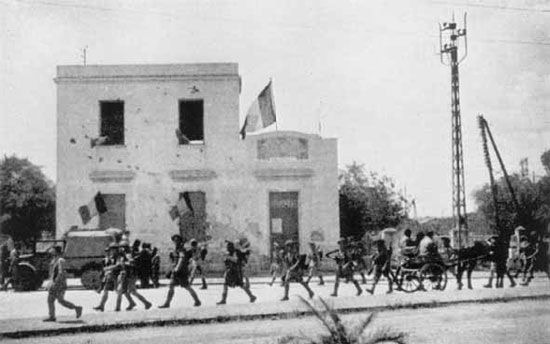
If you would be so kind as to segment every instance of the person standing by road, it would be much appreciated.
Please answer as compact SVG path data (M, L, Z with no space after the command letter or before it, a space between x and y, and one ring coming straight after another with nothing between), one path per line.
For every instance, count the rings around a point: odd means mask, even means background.
M9 260L9 250L7 246L8 245L2 245L0 248L0 287L3 291L4 289L4 284L5 282L8 278L10 261Z
M62 250L60 246L54 246L49 250L53 257L49 267L49 279L47 288L48 292L48 296L47 300L49 312L49 317L43 320L49 322L56 321L55 312L55 302L56 300L64 307L75 310L76 318L80 318L82 314L82 307L74 304L64 299L64 296L67 289L66 274L64 270L64 260L61 256Z
M143 242L141 244L141 250L132 249L131 255L133 260L134 269L136 274L136 279L140 279L140 288L145 289L150 288L151 268L151 248L149 243Z
M202 305L196 293L189 282L190 275L189 268L189 264L191 257L191 251L185 250L184 246L185 242L182 236L176 234L171 238L175 246L174 258L174 265L171 272L171 278L168 292L165 303L159 306L159 308L169 308L175 291L175 287L179 285L186 289L190 294L194 300L194 306L196 307Z
M523 277L522 282L519 284L526 287L534 277L534 267L535 259L538 253L539 249L538 241L538 236L536 232L532 231L528 237L522 238L520 245L520 250L524 256L525 264L523 272Z
M160 276L160 256L158 252L158 248L154 247L152 251L151 258L151 278L153 285L154 288L159 288L160 284L159 282Z

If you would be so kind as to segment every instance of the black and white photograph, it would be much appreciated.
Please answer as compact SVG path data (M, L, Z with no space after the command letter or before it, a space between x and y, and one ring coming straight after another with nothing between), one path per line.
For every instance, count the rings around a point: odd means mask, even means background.
M550 0L0 0L0 342L8 344L415 344L550 343Z

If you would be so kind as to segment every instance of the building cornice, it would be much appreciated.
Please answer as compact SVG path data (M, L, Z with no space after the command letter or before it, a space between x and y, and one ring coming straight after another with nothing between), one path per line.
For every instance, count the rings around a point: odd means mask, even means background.
M183 81L191 81L195 82L204 81L212 81L235 80L240 81L240 77L235 75L227 74L229 75L222 75L216 74L218 75L147 75L139 76L141 75L131 76L85 76L63 77L58 77L53 80L57 83L91 83L114 82L141 82L145 81L160 82Z
M310 168L262 168L254 170L254 175L259 179L296 179L311 178L314 174L314 170Z
M173 181L178 182L194 181L201 180L211 180L217 177L216 171L205 169L195 169L193 170L173 170L169 171L169 175Z
M98 183L126 183L132 181L135 177L136 173L132 171L114 170L97 170L89 173L89 177L93 182Z

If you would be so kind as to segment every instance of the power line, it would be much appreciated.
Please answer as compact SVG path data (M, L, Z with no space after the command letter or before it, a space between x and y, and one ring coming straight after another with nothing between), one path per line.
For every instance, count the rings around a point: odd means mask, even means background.
M35 0L31 1L21 0L16 0L16 2L27 5L40 5L67 8L78 8L82 9L109 12L129 13L157 15L167 17L174 19L182 19L175 15L178 11L167 12L156 10L141 10L129 8L117 8L97 6L82 4L72 4L60 2L53 2L42 0ZM355 30L343 27L339 29L346 32L361 33L376 35L405 36L420 38L426 38L433 39L438 37L436 35L410 32L390 30ZM437 4L441 4L471 7L478 7L494 9L550 13L550 10L539 10L517 7L512 7L493 5L476 4L433 0L432 3ZM510 44L527 45L550 46L550 41L516 40L492 38L470 39L474 42L480 42L498 44ZM246 20L236 19L224 17L215 17L193 16L193 20L204 21L221 21L237 23L246 23ZM297 29L310 30L315 28L313 26L303 25L288 25L274 24L275 26L284 27L291 29ZM252 20L248 22L254 23Z
M435 0L430 1L434 4L447 5L461 6L468 7L472 7L490 9L494 9L512 11L530 12L539 13L550 13L550 9L541 9L522 7L508 6L498 5L484 4L465 2L440 1Z

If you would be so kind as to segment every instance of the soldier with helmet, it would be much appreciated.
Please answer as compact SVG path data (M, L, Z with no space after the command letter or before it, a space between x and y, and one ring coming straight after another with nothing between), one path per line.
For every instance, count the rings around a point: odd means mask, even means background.
M160 305L159 308L169 308L173 297L175 287L179 285L188 291L193 298L195 307L200 306L201 302L196 293L190 284L190 279L189 264L191 257L191 252L184 248L185 241L181 235L176 234L171 238L175 246L175 251L173 254L173 265L170 277L171 276L168 293L164 304Z

